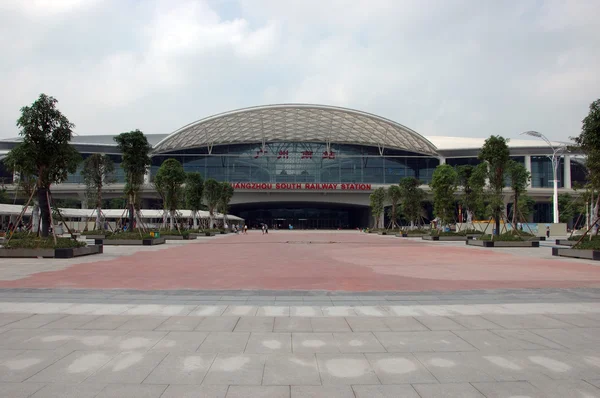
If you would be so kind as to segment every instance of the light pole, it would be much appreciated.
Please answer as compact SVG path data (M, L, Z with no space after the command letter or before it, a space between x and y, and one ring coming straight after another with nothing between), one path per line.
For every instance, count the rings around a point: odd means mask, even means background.
M548 155L552 163L553 175L553 223L559 223L558 196L558 167L560 163L560 158L561 154L566 150L566 146L561 146L555 147L549 139L544 135L536 131L527 131L520 134L523 135L527 135L538 138L542 139L552 150L552 156Z

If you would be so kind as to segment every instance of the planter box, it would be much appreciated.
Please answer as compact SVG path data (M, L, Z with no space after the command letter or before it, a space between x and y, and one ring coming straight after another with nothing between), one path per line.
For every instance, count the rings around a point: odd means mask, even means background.
M380 235L387 235L387 232L385 231L378 231L377 234Z
M215 234L214 232L202 232L198 233L190 233L190 236L192 236L196 238L208 237L212 237L216 235Z
M194 240L198 237L192 234L188 234L190 235L163 235L162 238L164 238L166 240Z
M425 235L427 236L422 236L423 241L424 240L439 241L463 241L467 240L467 236L434 236L428 235L430 236Z
M565 239L556 239L555 243L556 245L567 246L573 246L578 242Z
M575 258L592 260L596 261L600 261L600 251L589 249L590 250L584 249L580 249L562 248L552 247L552 255L555 256Z
M413 238L419 238L425 236L431 236L428 234L412 234L402 233L401 235L402 237Z
M498 241L476 240L470 239L465 241L467 245L477 246L482 247L494 247L498 248L511 247L539 247L539 241Z
M149 246L163 244L165 243L165 237L150 239L129 240L125 239L111 240L106 239L102 240L98 239L94 241L96 245L105 245L114 246L112 245L119 246L123 245L134 246Z
M88 255L103 253L103 245L92 245L87 247L73 248L47 249L0 249L0 258L40 258L38 257L47 258L70 258Z
M84 239L94 239L92 240L101 239L105 239L106 236L103 234L96 234L98 235L92 234L88 234L86 235L82 235L86 238Z

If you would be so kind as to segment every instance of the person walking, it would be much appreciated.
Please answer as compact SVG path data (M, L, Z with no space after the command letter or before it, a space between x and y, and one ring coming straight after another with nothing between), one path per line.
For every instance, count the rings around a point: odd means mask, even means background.
M245 224L243 228L243 233L246 234L247 234L248 228L247 224Z

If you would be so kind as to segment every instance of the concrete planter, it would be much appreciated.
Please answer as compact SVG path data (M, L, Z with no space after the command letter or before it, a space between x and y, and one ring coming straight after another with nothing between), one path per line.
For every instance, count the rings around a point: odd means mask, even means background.
M75 248L44 249L0 249L0 258L70 258L103 253L103 245L92 245L90 246Z
M556 239L555 242L556 245L567 246L573 246L578 242L565 239Z
M539 241L496 241L478 240L474 240L470 239L465 241L467 245L477 246L482 247L510 248L527 247L539 247Z
M212 237L216 235L215 234L214 232L201 232L197 233L190 233L190 236L192 236L196 238L208 237Z
M463 241L467 240L467 236L435 236L427 235L422 237L423 240L440 241Z
M190 235L163 235L162 237L166 240L194 240L198 237L192 234L188 234Z
M552 255L555 256L575 258L592 260L596 261L600 261L600 251L595 250L563 248L552 247Z
M101 239L105 239L106 235L102 234L86 234L88 235L83 235L85 239L94 239L92 240Z
M429 236L429 234L411 234L403 233L402 232L401 237L410 238L418 238L420 237Z
M131 246L149 246L163 244L167 241L162 237L160 238L149 239L129 240L125 239L111 240L106 239L102 240L99 239L95 240L95 244L102 244L112 246L126 246L124 245Z

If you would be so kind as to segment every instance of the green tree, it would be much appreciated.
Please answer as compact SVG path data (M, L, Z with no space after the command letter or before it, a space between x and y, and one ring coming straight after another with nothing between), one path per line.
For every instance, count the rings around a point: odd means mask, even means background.
M227 218L227 214L229 210L229 204L234 194L234 190L230 183L226 182L221 182L221 193L219 201L217 206L218 212L222 214L223 218L224 224L228 224Z
M399 186L402 193L402 199L403 201L402 206L403 214L412 226L419 223L423 210L423 205L422 203L425 197L425 192L420 187L421 183L416 177L405 177L400 180Z
M442 225L446 225L450 224L454 221L455 211L455 194L457 189L458 175L457 171L451 166L447 164L442 164L437 166L433 173L430 185L433 193L434 209L433 208L435 216L440 219Z
M374 190L370 195L370 202L371 212L375 220L375 228L379 228L380 222L380 218L384 211L385 201L386 197L386 193L385 188L381 187Z
M154 182L156 188L163 200L163 207L169 212L170 218L170 230L174 229L174 223L176 216L177 207L181 202L183 195L183 188L182 186L186 180L186 174L183 167L180 162L175 159L171 158L164 161L158 170L155 177Z
M110 209L124 209L127 204L127 200L124 198L112 198L114 199L107 200L103 203L105 203L105 208Z
M89 201L95 204L96 212L96 222L95 227L99 230L104 230L104 225L102 222L102 206L103 200L102 193L104 186L115 182L114 170L114 164L110 157L104 154L95 153L84 160L84 164L81 173L86 189L86 194Z
M508 140L503 137L491 135L485 142L479 153L479 159L485 162L487 167L486 174L488 182L488 198L490 211L495 221L495 234L500 234L500 220L504 209L503 190L505 186L505 176L510 158L508 144Z
M185 192L186 205L190 209L192 213L193 223L193 228L196 229L198 228L197 217L197 213L202 207L202 203L204 183L203 179L200 173L196 172L189 172L186 177Z
M387 198L391 205L389 214L391 222L390 223L392 229L398 226L397 221L400 216L400 202L402 198L402 193L399 186L393 184L388 187L386 194Z
M459 201L463 209L463 213L467 215L467 224L472 224L473 217L481 217L484 209L484 190L486 177L484 164L480 164L476 166L468 165L457 166L458 182L457 183L461 190Z
M123 133L114 138L118 148L121 152L122 156L121 166L124 171L126 183L124 192L128 200L129 214L129 230L132 231L134 226L134 220L136 209L139 199L138 195L141 188L144 183L144 178L147 169L151 164L151 159L149 155L151 147L143 133L139 130Z
M519 196L518 204L518 208L521 215L526 219L527 219L527 217L533 213L536 202L534 199L525 193L524 193Z
M582 120L582 130L579 136L574 138L575 143L586 156L585 163L588 173L589 187L592 193L597 193L600 189L600 98L590 104L588 115ZM594 209L600 208L600 195L594 195L597 199ZM599 215L594 213L592 222L595 222Z
M518 221L517 213L519 213L513 209L519 209L519 202L520 196L526 193L528 184L531 179L531 175L524 165L513 160L509 160L507 168L507 174L513 194L513 202L512 223L514 227Z
M208 208L209 214L209 228L213 228L214 222L214 215L217 208L221 199L222 191L222 187L220 183L214 179L210 178L205 180L204 185L204 194L205 202Z
M81 156L70 143L74 126L57 108L58 101L53 97L41 94L37 100L30 106L23 107L17 125L20 129L19 135L23 137L22 142L16 145L7 155L5 159L6 164L13 165L14 169L26 175L35 177L38 201L41 212L41 237L47 237L49 233L51 214L48 202L51 185L61 183L67 180L69 173L75 173Z
M579 212L578 203L572 195L568 193L563 193L558 195L559 221L562 223L568 223L572 221L575 215L575 214Z

